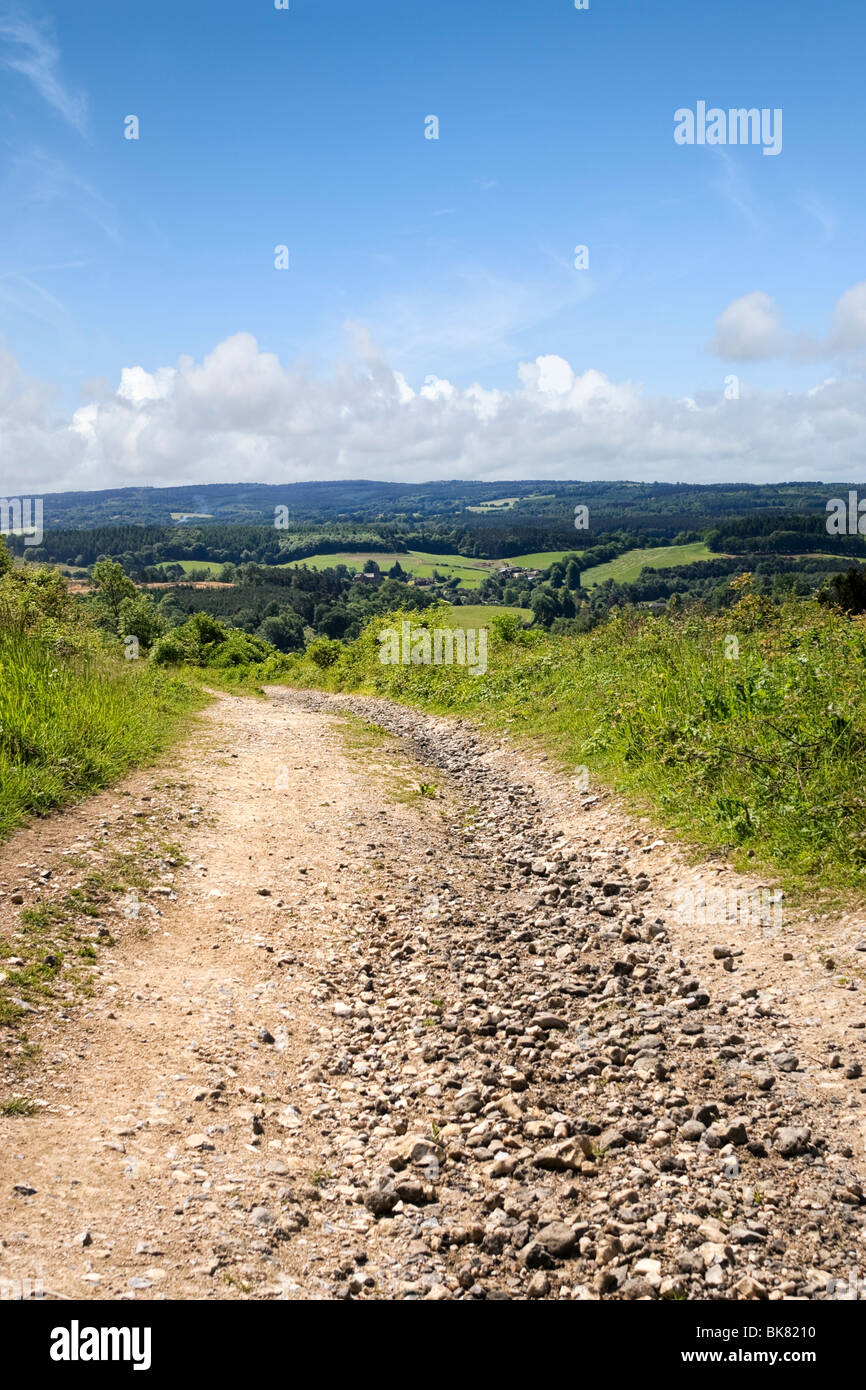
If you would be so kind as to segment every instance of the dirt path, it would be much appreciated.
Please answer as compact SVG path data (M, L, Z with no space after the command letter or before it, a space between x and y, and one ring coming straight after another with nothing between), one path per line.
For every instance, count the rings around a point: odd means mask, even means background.
M8 1047L3 1095L39 1103L38 1114L0 1116L0 1281L40 1281L51 1296L81 1298L654 1298L826 1297L827 1283L866 1269L864 1080L866 1008L857 976L826 968L826 939L855 961L859 922L803 924L775 935L757 926L736 936L670 920L671 896L693 870L607 799L575 796L574 785L468 729L377 702L274 691L269 702L220 696L198 732L165 768L18 835L0 853L0 922L6 940L21 939L21 913L72 888L83 856L104 855L130 818L171 842L149 884L117 893L102 915L117 944L100 952L92 997L28 1014L28 1038L43 1049L29 1064Z

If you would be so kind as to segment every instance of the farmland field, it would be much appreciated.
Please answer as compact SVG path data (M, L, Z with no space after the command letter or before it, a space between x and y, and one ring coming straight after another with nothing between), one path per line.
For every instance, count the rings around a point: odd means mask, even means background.
M508 498L495 499L484 502L476 506L467 506L467 511L475 513L483 513L493 511L511 510L519 499L514 497Z
M194 571L205 571L212 577L216 577L223 567L222 563L218 562L203 560L174 560L163 562L166 564L179 565L183 570L186 575Z
M564 550L532 553L524 555L512 556L494 563L498 566L504 564L517 566L526 569L544 570L568 556L574 555L579 558L581 551L576 548L572 550Z
M402 553L388 553L382 552L360 553L347 551L333 554L319 554L291 562L279 568L305 566L309 568L320 570L342 564L360 573L371 561L375 561L385 574L397 561L406 573L416 577L433 577L434 570L450 579L457 576L463 588L477 588L488 572L501 562L474 559L457 555L438 555L427 552L413 551Z
M436 571L447 579L458 578L461 588L477 588L488 573L495 573L503 564L516 565L528 569L545 569L571 551L537 553L495 560L474 558L451 554L441 555L430 552L412 551L400 553L394 552L365 552L346 551L334 553L320 553L273 567L279 569L305 566L316 571L343 565L356 572L362 572L371 561L375 561L384 575L397 561L408 575L421 578L432 578ZM179 564L186 575L193 571L207 571L211 577L216 577L222 568L221 562L186 560L165 561L166 564Z
M684 545L637 549L626 552L611 562L593 567L582 573L581 580L583 588L591 588L612 579L617 583L634 583L645 566L655 569L660 569L689 564L712 558L713 554L703 542Z
M358 552L318 553L274 568L306 566L311 569L322 570L342 564L359 573L373 560L384 574L397 562L413 577L430 578L437 572L449 579L457 577L461 588L477 588L487 574L497 572L502 565L545 571L567 556L575 555L580 558L580 550L566 550L539 552L493 560L474 558L451 554L443 555L413 550L408 552ZM620 583L634 582L644 565L657 569L688 564L711 557L711 553L702 542L687 545L645 548L628 551L611 562L588 569L582 573L583 588L593 587L611 578ZM187 575L197 569L215 577L223 567L220 563L201 560L183 560L168 562L179 564Z
M496 559L479 559L457 555L441 555L413 550L405 553L359 553L347 551L334 554L317 554L304 559L288 562L290 566L306 565L315 569L323 569L343 564L359 572L373 559L384 573L398 560L405 572L417 577L432 577L435 570L449 578L458 577L462 588L477 588L487 573L495 573L504 565L515 566L525 569L545 570L566 556L580 555L580 551L570 550L539 552Z
M450 605L445 620L449 625L470 628L477 628L489 625L496 615L506 613L516 614L524 624L528 625L532 619L531 609L513 606L477 605Z

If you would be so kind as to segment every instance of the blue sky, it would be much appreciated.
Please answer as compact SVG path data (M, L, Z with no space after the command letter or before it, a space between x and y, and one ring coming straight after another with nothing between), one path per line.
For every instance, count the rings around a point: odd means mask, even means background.
M282 12L269 0L45 0L0 1L0 168L4 213L0 238L0 328L7 346L6 399L0 391L0 441L5 469L24 468L25 435L40 430L29 467L66 485L176 480L179 465L194 479L252 476L506 476L731 476L760 466L777 476L854 476L866 429L856 410L866 349L864 246L864 6L853 1L735 0L714 7L649 0L591 0L588 12L565 0L295 0ZM783 109L783 152L767 157L758 146L682 147L673 142L674 112L702 100L716 106ZM226 383L249 374L265 389L261 422L226 412ZM709 407L732 372L740 378L739 425ZM383 415L369 382L384 370L400 374L395 401ZM709 412L699 431L676 420L684 397ZM490 423L494 413L517 443L513 468ZM468 421L466 393L476 385L494 396ZM823 398L817 427L808 403L828 379L839 398ZM329 434L335 413L358 421L356 434ZM291 269L274 270L275 245L289 245ZM590 270L573 268L575 245L589 246ZM124 139L124 117L139 116L140 140ZM615 412L606 434L585 413ZM439 117L439 140L424 139L426 116ZM641 454L639 428L659 441ZM98 401L76 427L73 411ZM817 430L813 454L800 447Z

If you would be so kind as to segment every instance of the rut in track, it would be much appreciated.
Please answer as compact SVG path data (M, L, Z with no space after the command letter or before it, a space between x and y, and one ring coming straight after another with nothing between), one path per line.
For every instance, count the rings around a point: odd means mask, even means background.
M865 1007L853 965L844 985L824 967L824 939L856 966L859 920L793 924L780 935L679 925L669 911L674 891L697 874L734 881L722 865L689 867L652 827L629 819L609 797L587 798L539 761L457 724L377 701L272 690L267 701L219 696L171 764L13 837L0 856L0 915L4 939L15 942L23 909L69 891L85 858L97 867L131 818L179 843L149 887L119 895L103 916L117 944L101 951L92 997L29 1016L27 1031L43 1052L26 1066L9 1046L3 1092L38 1102L38 1114L0 1117L0 1280L41 1282L49 1296L101 1298L778 1298L843 1296L866 1264L863 1085Z

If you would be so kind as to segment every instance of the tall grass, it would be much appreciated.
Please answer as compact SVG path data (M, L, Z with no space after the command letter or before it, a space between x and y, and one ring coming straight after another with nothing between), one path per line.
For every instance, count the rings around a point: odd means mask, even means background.
M545 746L567 768L588 767L590 777L623 791L694 842L773 869L785 882L815 882L842 888L866 887L866 620L846 617L806 600L777 608L749 593L723 616L618 616L589 634L576 637L491 629L487 673L476 677L461 667L381 665L377 632L407 619L414 625L442 625L436 610L379 618L325 670L302 658L294 659L288 683L378 693L440 713L467 714Z
M151 761L178 731L185 715L205 699L190 682L139 662L127 662L114 652L91 643L68 652L63 640L39 633L0 629L0 838L6 835L29 814L42 814L107 785L132 766Z

